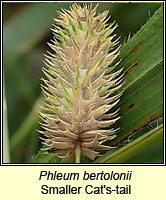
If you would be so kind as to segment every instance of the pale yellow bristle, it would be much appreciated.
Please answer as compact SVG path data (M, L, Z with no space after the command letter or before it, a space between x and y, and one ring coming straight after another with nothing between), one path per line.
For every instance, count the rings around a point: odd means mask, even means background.
M48 68L43 70L47 80L42 79L45 85L42 88L45 99L45 105L40 115L44 122L42 134L46 136L46 140L42 138L43 144L47 146L46 149L57 153L58 156L64 160L72 161L74 159L77 145L79 144L81 154L93 160L99 154L98 150L108 150L113 147L103 145L103 142L115 138L115 129L106 130L121 117L117 117L118 111L110 113L111 109L117 104L122 93L114 96L114 92L119 89L122 76L119 76L122 70L112 72L112 68L108 67L115 59L119 54L119 48L112 50L117 42L113 42L114 35L111 34L117 26L113 24L110 25L106 24L108 12L106 11L98 15L96 13L97 7L87 6L82 7L79 5L74 4L70 10L62 10L59 14L59 19L55 19L56 24L52 30L55 34L55 38L49 46L55 52L45 56L45 63Z

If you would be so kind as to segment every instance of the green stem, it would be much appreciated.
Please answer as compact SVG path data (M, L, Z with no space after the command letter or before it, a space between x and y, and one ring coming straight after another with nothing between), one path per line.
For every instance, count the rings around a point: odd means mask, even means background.
M3 84L3 162L5 163L9 163L10 161L9 145L9 141L8 126L7 111L6 97L5 92L5 87Z
M75 163L80 163L81 151L80 143L78 143L76 144L75 155Z

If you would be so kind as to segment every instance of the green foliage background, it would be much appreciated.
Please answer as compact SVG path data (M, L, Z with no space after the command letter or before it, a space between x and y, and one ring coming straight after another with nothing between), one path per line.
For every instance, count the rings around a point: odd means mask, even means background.
M15 163L26 163L32 162L32 158L38 153L40 146L39 136L36 131L36 129L40 129L38 112L41 102L42 104L40 84L40 79L42 75L41 68L43 65L43 55L49 48L46 43L53 37L50 30L53 18L58 16L56 12L62 8L67 8L72 4L68 3L3 3L3 67L5 86L4 90L6 94L7 109L7 115L4 116L4 138L9 134L9 147L4 142L4 152L10 151L10 162ZM119 25L116 34L121 36L120 42L123 44L129 40L149 19L161 5L161 3L111 3L100 3L98 11L110 10L111 17L110 21L116 21ZM153 144L144 149L145 150L125 160L126 163L163 163L163 142L161 138ZM154 127L156 127L161 120L161 118L146 125L144 128L136 132L132 140L143 134ZM129 143L127 139L119 146L122 147ZM48 156L44 161L44 159L40 162L55 162L53 161L48 161ZM153 73L161 73L156 71L149 75L149 78L153 76ZM136 96L135 101L141 101ZM159 78L162 80L162 71ZM145 57L149 55L145 52ZM124 46L124 51L127 52L127 51ZM162 91L162 82L160 84Z

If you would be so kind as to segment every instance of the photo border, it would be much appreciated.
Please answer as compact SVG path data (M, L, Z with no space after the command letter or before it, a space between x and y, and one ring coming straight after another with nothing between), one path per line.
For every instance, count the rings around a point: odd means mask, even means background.
M163 34L164 40L163 47L164 67L163 65L164 70L163 77L163 109L164 113L163 120L163 163L153 163L145 164L141 163L117 164L119 163L112 164L88 163L79 163L81 164L71 163L72 164L67 163L63 164L63 163L37 163L3 163L3 108L4 104L3 99L3 83L4 79L3 74L4 73L3 66L3 32L2 34L3 28L3 13L2 9L3 3L14 3L12 2L19 3L23 3L23 2L27 3L36 2L40 2L40 1L6 1L1 1L1 158L0 165L3 166L166 166L165 161L165 114L165 1L130 1L130 3L149 3L153 2L158 3L163 3L163 8L164 6L163 13ZM94 1L93 3L113 2L118 3L126 3L123 1ZM76 3L81 1L71 1L70 3ZM46 3L50 1L41 1L42 2L42 3ZM63 1L51 1L51 2L62 2ZM93 1L86 1L83 3L91 2ZM63 2L67 2L69 3L68 1L64 1Z

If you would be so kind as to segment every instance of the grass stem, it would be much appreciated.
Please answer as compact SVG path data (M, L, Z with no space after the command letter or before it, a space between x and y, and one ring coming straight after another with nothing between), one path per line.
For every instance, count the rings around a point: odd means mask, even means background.
M81 151L80 143L78 143L76 144L75 157L75 163L80 163Z
M6 96L5 93L5 87L3 83L3 162L5 163L9 163L10 161L9 145L9 141L8 126L7 110Z

